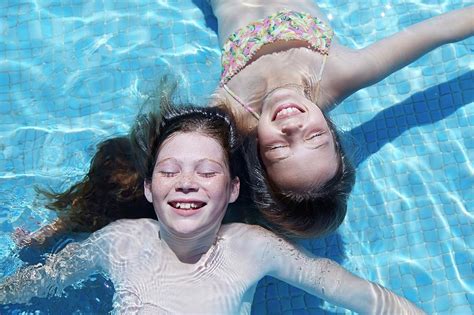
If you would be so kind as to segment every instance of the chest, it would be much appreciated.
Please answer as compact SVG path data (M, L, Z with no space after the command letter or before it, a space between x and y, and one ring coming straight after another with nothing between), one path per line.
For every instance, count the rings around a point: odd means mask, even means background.
M314 89L317 82L321 74L320 72L323 61L323 55L306 48L294 48L279 52L262 56L244 68L231 79L227 85L242 101L259 114L262 110L262 106L267 95L276 88L290 84L305 86L309 89Z
M131 305L141 313L199 313L208 314L249 313L256 285L262 276L261 272L236 253L217 247L212 250L196 264L185 264L177 262L175 257L164 255L158 251L154 253L148 253L144 250L143 259L131 261L121 267L119 272L112 276L116 292L114 304L122 308Z

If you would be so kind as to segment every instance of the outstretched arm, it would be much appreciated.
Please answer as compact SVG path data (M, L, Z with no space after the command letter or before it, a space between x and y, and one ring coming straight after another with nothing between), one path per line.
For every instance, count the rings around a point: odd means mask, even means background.
M103 232L99 231L83 242L70 244L57 254L50 256L44 264L39 264L21 269L0 284L0 303L26 303L33 297L45 297L56 293L60 293L66 287L79 281L84 279L93 272L99 268L101 260L105 257L101 249L98 245L104 242Z
M262 263L268 269L269 275L273 276L332 303L362 314L424 314L423 311L407 300L395 294L389 290L379 285L363 279L351 273L330 259L316 257L299 249L292 244L268 232L263 231L260 235L254 238L263 239L265 244L258 244L259 251L264 257Z
M474 6L456 10L434 17L411 26L387 38L381 40L365 48L351 53L351 66L347 68L346 76L343 77L338 87L339 91L340 100L360 89L368 86L377 82L414 61L428 52L444 44L450 43L462 40L474 35Z
M12 237L17 246L21 248L24 247L46 247L52 244L57 241L57 238L61 236L70 231L72 223L65 220L66 219L58 218L51 223L46 225L42 227L38 230L34 232L30 232L21 228L18 228L13 232Z

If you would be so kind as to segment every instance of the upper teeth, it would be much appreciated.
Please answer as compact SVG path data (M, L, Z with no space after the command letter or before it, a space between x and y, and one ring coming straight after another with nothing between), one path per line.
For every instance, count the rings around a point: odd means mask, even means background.
M287 107L289 108L285 108L281 110L277 113L276 118L280 117L278 116L289 114L295 112L301 112L295 107Z
M176 203L175 207L177 208L184 209L194 209L199 207L194 203L183 203L177 202L179 203Z

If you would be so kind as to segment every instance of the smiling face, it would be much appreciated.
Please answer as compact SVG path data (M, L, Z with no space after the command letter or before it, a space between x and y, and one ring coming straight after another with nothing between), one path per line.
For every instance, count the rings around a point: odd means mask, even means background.
M237 199L239 192L239 181L237 177L231 180L228 163L225 152L219 142L208 136L198 132L191 132L183 133L179 132L172 135L164 141L159 150L151 182L145 183L145 197L153 204L161 226L173 234L187 237L208 231L214 231L218 229L227 209L227 205Z
M267 97L264 102L258 128L258 140L260 155L268 175L272 182L276 184L281 191L304 192L322 186L336 175L338 167L338 157L335 147L334 137L323 114L320 109L300 92L291 88L280 88Z

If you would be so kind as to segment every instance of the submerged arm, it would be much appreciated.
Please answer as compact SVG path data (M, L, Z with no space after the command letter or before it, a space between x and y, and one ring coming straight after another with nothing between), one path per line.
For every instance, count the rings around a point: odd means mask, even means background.
M423 311L407 300L395 294L389 290L379 285L363 279L351 273L330 259L315 257L308 253L303 252L290 243L275 236L271 237L267 236L263 251L265 256L264 264L270 268L269 275L273 276L332 303L362 314L424 314Z
M45 247L50 245L57 241L57 238L61 236L70 231L71 225L72 223L65 220L66 219L58 218L51 223L47 225L42 227L36 231L31 233L20 228L17 228L13 234L13 239L18 247Z
M381 40L367 47L352 53L349 57L351 58L351 66L346 68L346 74L340 81L338 87L341 100L356 91L375 83L381 80L419 58L428 52L442 45L462 40L474 35L474 6L456 10L434 17L411 26L391 36Z
M81 243L74 243L70 244L57 254L50 256L44 264L39 264L21 269L0 284L0 303L26 303L33 297L44 297L56 294L60 294L64 288L77 282L85 278L98 268L99 264L99 258L104 256L99 253L97 245L98 241L97 235L92 235L89 239Z

